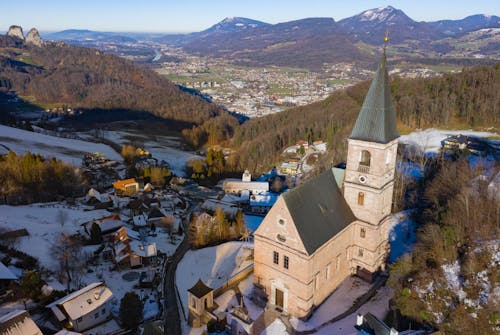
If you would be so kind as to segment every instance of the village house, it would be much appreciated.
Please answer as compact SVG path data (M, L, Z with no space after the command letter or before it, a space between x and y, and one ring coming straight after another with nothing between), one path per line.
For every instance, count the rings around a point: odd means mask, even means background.
M242 176L242 180L230 179L226 179L223 183L222 187L224 192L234 194L240 194L245 191L247 191L252 194L257 194L267 192L269 191L269 182L251 181L251 174L246 169Z
M112 242L115 263L120 264L128 263L132 267L139 267L144 265L155 264L157 255L156 243L152 242L146 242L141 240L140 233L132 230L126 227L122 227L113 235Z
M397 131L395 117L391 102L389 79L384 55L380 63L349 139L345 180L337 180L340 175L332 169L281 195L254 234L254 288L255 296L268 304L296 317L306 317L330 295L348 276L356 274L370 281L377 272L384 269L389 250L388 236L394 181L394 176L399 135Z
M86 330L106 321L110 318L110 311L111 309L110 302L113 295L110 289L101 282L97 282L89 285L84 288L70 294L48 305L58 321L66 328L72 329L79 332Z
M31 318L26 310L15 310L0 317L0 334L5 335L44 335L39 328Z
M136 194L139 190L139 184L136 180L135 178L129 178L131 179L120 180L113 183L113 186L115 195L120 196L131 196Z
M113 214L91 221L82 224L86 233L90 236L90 232L94 223L99 227L101 234L107 234L115 231L124 226L125 224L121 219L119 214L113 212Z
M8 268L1 262L0 263L0 301L4 298L4 294L5 296L9 295L8 289L10 284L14 281L18 279L16 275Z

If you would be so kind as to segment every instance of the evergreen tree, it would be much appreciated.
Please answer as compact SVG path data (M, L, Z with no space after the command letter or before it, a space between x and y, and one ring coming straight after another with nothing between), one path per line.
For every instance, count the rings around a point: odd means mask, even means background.
M136 329L138 325L139 325L143 318L143 304L140 298L136 293L131 291L126 293L122 299L120 303L119 314L120 319L123 326L128 329Z

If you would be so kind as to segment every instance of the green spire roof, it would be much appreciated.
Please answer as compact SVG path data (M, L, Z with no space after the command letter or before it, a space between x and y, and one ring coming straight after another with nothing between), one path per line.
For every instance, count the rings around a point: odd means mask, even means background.
M386 66L386 58L385 51L383 56L365 99L357 120L350 136L351 139L382 143L387 143L400 136L396 127L396 120L391 101L389 78Z

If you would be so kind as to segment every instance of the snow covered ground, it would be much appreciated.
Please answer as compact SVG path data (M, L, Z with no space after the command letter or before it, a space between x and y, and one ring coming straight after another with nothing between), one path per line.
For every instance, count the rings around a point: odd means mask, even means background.
M356 299L367 292L371 285L356 277L348 277L328 299L317 309L309 320L303 321L296 318L291 318L291 323L295 329L300 331L314 328L341 314L350 308Z
M43 204L36 204L21 206L10 206L4 205L0 206L0 227L15 230L25 228L29 232L29 236L20 238L15 248L39 259L41 265L49 269L54 269L56 265L56 261L51 252L51 247L56 243L58 235L62 232L73 234L82 229L80 225L85 222L108 215L110 214L105 210L97 210L87 211L74 207L64 206L58 203L47 203ZM66 218L63 226L58 218L63 216Z
M389 234L389 240L391 248L389 258L389 263L394 263L399 258L405 254L411 252L413 246L416 242L416 231L415 222L410 217L412 210L407 210L393 214L392 213L391 222L391 226Z
M159 135L151 136L134 132L118 131L104 131L104 137L112 141L121 145L126 144L130 144L144 148L151 152L152 156L160 162L163 160L167 162L175 174L179 176L185 176L184 168L190 160L202 157L188 151L181 150L181 145L180 138L173 136L163 136Z
M253 244L246 242L228 242L217 246L188 251L179 264L176 271L176 282L179 292L184 310L179 307L180 313L187 315L187 290L193 286L200 277L209 287L216 289L224 283L233 275L237 273L254 261L246 258L252 253ZM234 291L230 290L215 299L220 311L225 311L228 307L229 309L237 304ZM194 328L189 327L183 318L181 318L181 325L183 330L183 334L196 335L202 334L206 327ZM245 282L245 292L241 291L243 295L249 294L252 281L250 274L249 278L245 279L240 285ZM249 308L255 310L255 306L250 302ZM249 298L245 298L245 302L250 301Z
M388 311L389 300L392 298L393 292L386 286L380 289L374 297L355 312L345 318L318 330L315 334L320 335L329 335L333 334L338 335L357 335L358 333L354 326L356 323L356 318L357 314L364 314L369 312L371 313L380 319L383 320Z
M438 152L441 147L440 141L449 136L462 134L463 135L481 137L498 137L499 135L495 133L487 132L481 132L469 130L442 130L431 128L419 131L416 131L406 135L402 135L399 139L399 143L415 144L423 148L427 152Z
M76 165L80 165L84 154L89 153L100 152L108 159L122 161L121 156L110 147L104 144L88 142L81 140L71 139L52 136L28 131L2 125L0 125L0 145L2 152L6 151L6 147L19 154L23 154L28 151L46 156L52 156L62 160Z
M176 282L185 312L187 316L187 291L201 278L206 285L214 289L218 288L232 276L254 261L246 258L251 254L253 248L253 244L245 242L228 242L217 246L188 251L178 265L176 272Z

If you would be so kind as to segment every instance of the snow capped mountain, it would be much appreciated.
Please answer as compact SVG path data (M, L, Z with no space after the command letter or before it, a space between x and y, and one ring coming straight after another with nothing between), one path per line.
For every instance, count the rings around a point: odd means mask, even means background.
M386 31L389 31L390 40L394 42L400 42L411 39L433 39L438 37L434 29L424 22L416 22L409 17L402 11L391 6L386 6L367 10L357 15L339 21L339 24L348 32L354 35L355 38L368 43L378 45L382 44Z
M360 20L363 21L389 21L397 15L396 11L398 11L396 9L390 6L385 6L387 7L381 7L374 9L368 10L360 14Z
M500 17L492 15L476 14L478 15L472 15L460 20L442 20L428 23L434 28L447 36L457 36L465 34L469 32L481 29L488 28L500 28Z

